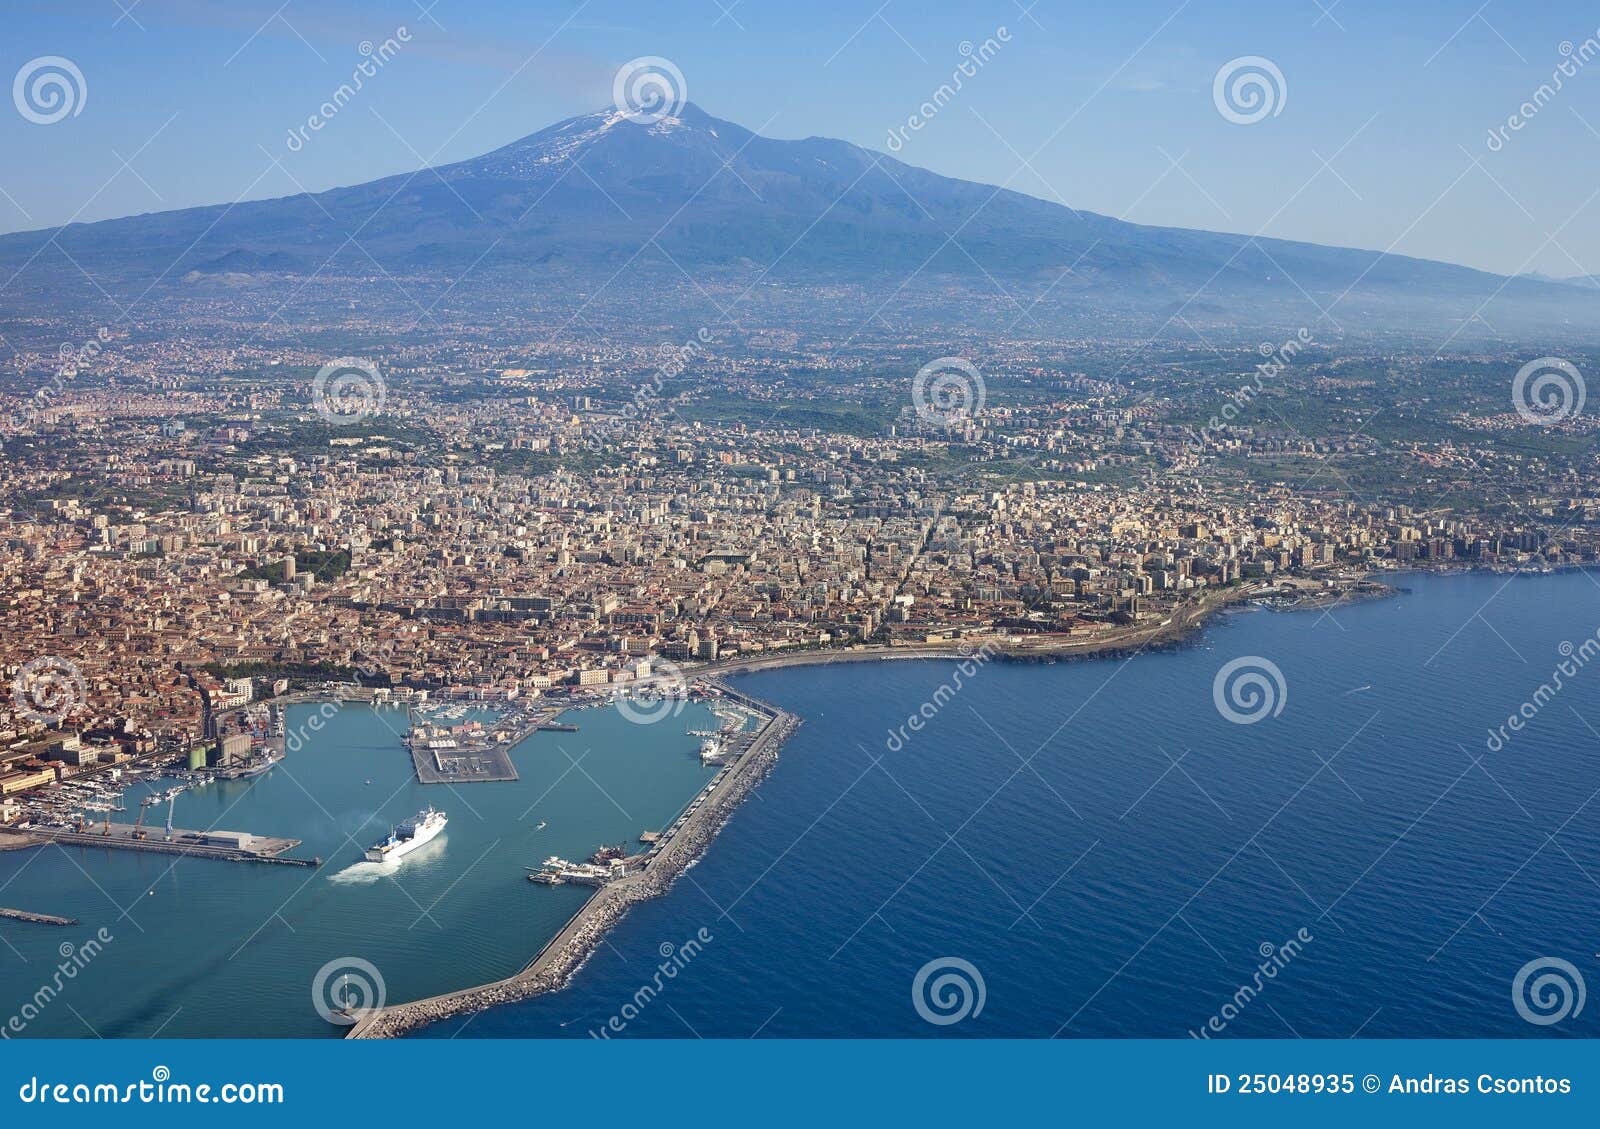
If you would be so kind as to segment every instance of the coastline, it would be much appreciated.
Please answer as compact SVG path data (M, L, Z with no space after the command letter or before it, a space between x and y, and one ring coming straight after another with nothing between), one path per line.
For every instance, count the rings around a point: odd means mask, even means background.
M1055 636L1009 638L1002 642L991 635L903 645L859 644L850 647L757 655L683 669L686 677L713 677L810 665L905 659L963 659L982 649L992 658L1005 661L1048 662L1123 656L1183 645L1214 616L1242 604L1273 597L1280 587L1270 582L1209 593L1155 625L1136 625L1087 638ZM1367 573L1345 580L1339 588L1308 591L1298 603L1284 606L1281 610L1310 610L1394 595L1397 589Z

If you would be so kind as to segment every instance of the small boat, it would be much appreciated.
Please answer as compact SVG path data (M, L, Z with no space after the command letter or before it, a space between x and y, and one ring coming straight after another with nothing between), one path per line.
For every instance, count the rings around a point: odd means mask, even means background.
M546 821L542 821L536 826L535 830L538 831L545 829L547 825Z

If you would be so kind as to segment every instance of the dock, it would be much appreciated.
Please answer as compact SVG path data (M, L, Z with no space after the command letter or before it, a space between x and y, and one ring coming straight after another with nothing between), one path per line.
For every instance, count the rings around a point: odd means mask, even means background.
M111 823L107 825L90 825L83 831L31 827L26 834L36 842L53 842L59 845L142 851L230 861L299 866L318 866L321 860L292 857L284 853L300 845L301 840L213 830L206 831L174 829L170 840L164 832L129 824Z
M542 707L528 712L512 723L498 722L488 730L488 739L477 741L462 741L452 737L432 742L417 739L420 727L413 719L408 741L418 782L424 784L450 784L516 781L519 777L509 752L532 734L539 731L576 732L577 726L553 721L558 711Z
M480 782L515 782L519 776L509 756L510 743L504 745L431 748L418 741L412 741L411 753L418 782L422 784L454 784Z
M27 911L5 907L0 907L0 918L39 924L58 926L75 926L79 924L77 919Z

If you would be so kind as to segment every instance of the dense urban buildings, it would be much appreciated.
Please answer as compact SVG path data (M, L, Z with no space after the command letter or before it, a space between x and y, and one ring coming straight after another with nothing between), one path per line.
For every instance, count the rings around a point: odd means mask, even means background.
M610 687L679 670L832 647L987 647L1024 653L1144 640L1179 613L1244 595L1336 601L1357 576L1405 567L1555 568L1596 559L1594 454L1567 440L1585 420L1544 422L1507 409L1508 357L1461 355L1447 362L1378 346L1322 347L1304 330L1279 349L1164 344L1141 355L1130 342L986 340L944 357L938 340L919 347L776 328L730 336L705 329L657 344L488 346L473 335L333 359L284 341L236 348L225 333L88 332L85 346L18 353L5 430L0 664L12 689L0 714L6 794L24 791L97 759L63 753L63 741L109 755L185 749L212 738L207 719L261 691L328 679L506 700ZM1395 393L1373 391L1380 371Z

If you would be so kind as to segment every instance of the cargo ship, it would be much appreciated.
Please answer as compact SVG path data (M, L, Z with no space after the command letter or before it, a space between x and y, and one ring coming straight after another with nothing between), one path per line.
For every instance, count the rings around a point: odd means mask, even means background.
M396 861L435 838L445 828L447 821L445 814L430 807L400 824L382 841L366 850L365 857L368 861L383 863Z

